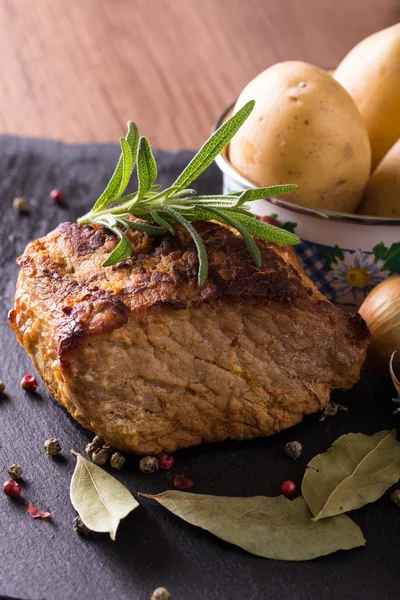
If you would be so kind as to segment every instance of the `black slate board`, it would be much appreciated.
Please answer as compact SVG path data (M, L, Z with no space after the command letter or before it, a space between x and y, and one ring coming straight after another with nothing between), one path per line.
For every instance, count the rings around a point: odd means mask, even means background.
M163 585L171 591L174 600L226 599L233 600L290 600L353 599L374 600L398 597L400 512L390 501L388 495L351 515L363 530L367 541L366 547L303 563L271 561L255 557L179 520L148 500L122 523L115 544L105 534L82 540L71 529L75 513L69 501L69 481L76 461L69 453L71 447L82 452L91 435L74 422L40 385L40 396L31 396L19 388L20 376L32 371L30 360L18 345L7 323L7 312L12 305L17 270L15 260L29 240L45 234L63 220L74 219L90 207L106 182L118 155L118 147L111 145L66 146L60 143L2 137L0 141L0 191L1 213L0 236L0 270L2 289L0 301L0 376L7 384L7 395L0 398L0 471L6 480L9 463L17 462L24 466L23 501L15 502L0 494L0 595L29 600L147 600L155 587ZM293 479L299 486L306 463L316 454L325 450L341 434L352 431L371 434L382 429L395 427L399 421L392 413L392 386L375 377L366 376L351 392L334 394L335 400L349 407L349 411L320 422L317 415L305 419L302 424L273 438L241 443L231 442L198 447L178 453L172 473L161 472L148 476L138 471L138 459L134 456L119 477L131 490L156 493L172 487L172 475L183 472L194 481L193 492L232 495L277 495L282 480ZM190 152L165 153L157 152L161 184L168 185L191 156ZM24 503L29 500L54 513L53 523L30 519ZM220 190L221 175L212 166L197 187L204 192ZM44 440L53 435L61 440L63 455L59 460L46 456L42 449ZM294 463L283 454L284 443L293 439L299 439L305 447L302 457ZM12 200L17 195L29 196L32 209L30 215L22 216L12 211ZM65 190L68 200L65 207L52 206L47 195L54 186Z

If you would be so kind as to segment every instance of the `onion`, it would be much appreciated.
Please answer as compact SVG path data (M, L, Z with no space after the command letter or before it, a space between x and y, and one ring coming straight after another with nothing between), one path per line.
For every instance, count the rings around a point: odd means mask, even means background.
M371 370L387 373L389 362L393 353L400 350L400 276L396 275L382 282L371 291L364 301L359 311L361 315L365 320L371 332L371 343L367 353L367 368ZM392 359L393 368L397 369L400 368L400 351Z
M396 352L393 352L390 359L389 366L390 373L392 380L394 386L395 386L397 394L398 394L398 398L400 398L400 382L397 378L394 372L393 367L393 362ZM399 402L399 400L396 401Z

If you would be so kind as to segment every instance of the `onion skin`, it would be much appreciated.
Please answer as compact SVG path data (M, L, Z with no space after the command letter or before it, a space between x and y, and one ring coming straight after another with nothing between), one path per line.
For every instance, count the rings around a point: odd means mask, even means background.
M390 359L393 353L396 352L393 362L393 366L395 370L400 369L400 347L400 275L396 275L382 282L371 291L361 306L359 312L366 322L370 330L371 334L370 346L367 352L366 369L373 371L388 374L389 364Z

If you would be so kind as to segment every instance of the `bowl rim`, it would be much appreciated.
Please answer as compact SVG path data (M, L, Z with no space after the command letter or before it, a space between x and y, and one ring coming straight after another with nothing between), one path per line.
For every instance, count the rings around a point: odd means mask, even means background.
M296 213L331 221L364 225L383 226L400 226L400 218L396 217L383 217L369 216L315 209L301 205L292 201L278 197L272 197L267 200L277 206ZM256 188L257 186L252 183L236 171L227 158L227 146L215 159L215 162L221 171L228 176L247 188ZM230 111L234 108L235 103L231 103L220 115L213 127L211 132L214 132L222 125Z

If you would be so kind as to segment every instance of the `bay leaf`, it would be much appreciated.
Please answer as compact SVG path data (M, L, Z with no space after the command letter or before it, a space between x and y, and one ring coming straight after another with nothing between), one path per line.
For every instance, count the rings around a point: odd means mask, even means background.
M72 451L78 460L71 480L70 491L71 502L84 523L90 530L98 532L109 532L111 539L115 540L116 534L120 521L139 505L129 490L114 477L98 466L82 457L79 453Z
M273 497L230 497L196 494L172 490L156 495L139 494L155 500L170 511L187 522L208 531L226 541L241 547L248 552L266 558L293 561L309 560L341 550L349 549L364 545L365 540L360 529L351 519L344 515L316 523L312 521L310 512L304 499L300 497L292 501L283 496Z
M314 516L314 521L340 514L360 507L368 503L376 501L391 486L400 479L400 444L396 439L396 430L389 431L385 430L370 436L359 433L346 434L338 438L327 452L316 456L310 461L302 482L302 494Z

